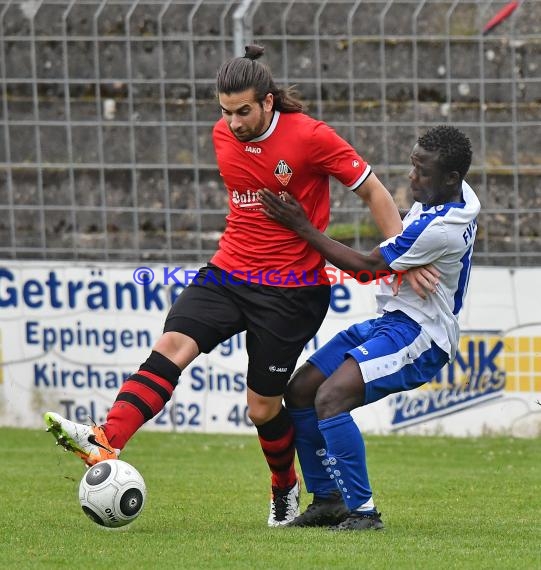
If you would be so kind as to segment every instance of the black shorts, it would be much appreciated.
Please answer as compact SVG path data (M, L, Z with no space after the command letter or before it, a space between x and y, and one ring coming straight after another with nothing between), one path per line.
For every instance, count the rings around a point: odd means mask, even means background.
M238 280L212 264L201 268L191 284L181 293L171 308L165 322L164 332L174 331L183 333L195 340L201 352L208 353L220 343L245 330L248 357L247 386L264 397L283 395L287 383L295 368L296 362L304 347L316 334L326 314L330 300L330 286L322 285L289 288L264 285Z

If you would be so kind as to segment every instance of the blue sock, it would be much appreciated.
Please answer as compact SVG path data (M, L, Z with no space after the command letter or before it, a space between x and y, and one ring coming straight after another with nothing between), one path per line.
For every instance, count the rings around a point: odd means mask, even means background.
M305 485L307 491L319 497L324 497L337 490L336 483L330 479L323 463L326 459L326 446L325 441L319 430L317 416L314 408L293 409L287 408L295 428L295 445L302 471Z
M372 493L368 477L364 440L350 413L342 413L338 415L318 422L319 429L324 437L327 445L327 452L329 464L327 468L328 475L336 480L348 509L353 510L361 508L365 512L373 511Z

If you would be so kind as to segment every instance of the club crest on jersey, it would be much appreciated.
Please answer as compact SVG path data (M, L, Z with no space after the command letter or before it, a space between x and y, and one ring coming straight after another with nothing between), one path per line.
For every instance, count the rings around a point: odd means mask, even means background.
M274 174L279 181L283 186L287 186L291 177L293 172L286 162L284 160L280 160L277 165L274 171Z

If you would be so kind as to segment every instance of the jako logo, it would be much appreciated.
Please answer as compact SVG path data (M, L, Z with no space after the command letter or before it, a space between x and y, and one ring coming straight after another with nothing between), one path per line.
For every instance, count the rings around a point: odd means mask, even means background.
M360 352L364 355L368 355L369 353L369 351L362 345L360 345L357 347Z
M111 508L108 507L104 509L107 516L111 521L118 522L118 518L115 515Z
M274 365L270 365L269 367L269 371L274 373L275 372L279 372L279 373L283 372L287 372L287 367L278 367Z

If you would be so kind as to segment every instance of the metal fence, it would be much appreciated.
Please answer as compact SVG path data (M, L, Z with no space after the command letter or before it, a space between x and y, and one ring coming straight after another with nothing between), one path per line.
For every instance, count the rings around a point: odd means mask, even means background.
M213 253L224 224L227 198L216 169L210 133L219 112L214 92L215 70L251 40L266 46L266 60L279 84L297 85L313 116L326 120L368 160L404 210L409 204L407 178L410 149L419 133L430 125L451 122L467 132L474 146L474 162L468 179L479 192L483 207L475 259L480 265L541 265L541 2L524 0L508 18L486 36L482 32L484 24L509 2L456 0L288 1L150 0L0 1L0 258L203 261ZM372 247L378 237L365 206L334 182L330 234L359 248Z

